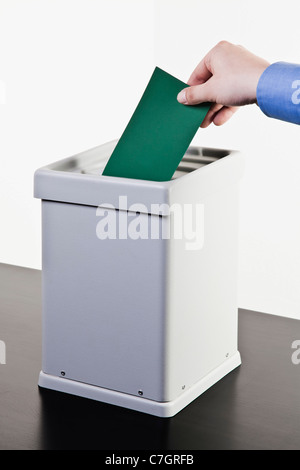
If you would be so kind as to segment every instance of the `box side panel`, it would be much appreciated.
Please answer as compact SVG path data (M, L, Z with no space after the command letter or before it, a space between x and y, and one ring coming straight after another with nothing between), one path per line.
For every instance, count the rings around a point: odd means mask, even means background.
M166 399L171 401L237 352L237 280L238 228L238 182L233 184L212 193L198 197L197 186L194 195L191 189L185 193L186 211L183 205L184 222L183 237L171 237L168 254L167 339ZM188 208L189 204L192 208L192 219ZM199 210L196 215L196 204Z
M165 298L164 294L165 266L165 241L139 238L116 239L105 237L105 229L113 236L113 225L115 219L117 231L120 226L131 227L129 236L134 237L150 223L148 214L139 214L139 229L137 219L125 211L103 210L97 215L96 207L43 201L43 373L59 376L63 370L65 378L139 396L142 390L143 398L162 401L164 393L164 362ZM125 224L119 220L119 216L126 217ZM161 223L161 217L152 215Z

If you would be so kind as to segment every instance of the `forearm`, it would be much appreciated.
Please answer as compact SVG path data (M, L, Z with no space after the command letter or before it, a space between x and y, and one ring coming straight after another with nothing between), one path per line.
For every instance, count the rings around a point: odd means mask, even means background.
M259 80L256 91L257 103L261 110L269 117L297 124L300 124L300 65L283 62L276 62L268 67L262 74Z

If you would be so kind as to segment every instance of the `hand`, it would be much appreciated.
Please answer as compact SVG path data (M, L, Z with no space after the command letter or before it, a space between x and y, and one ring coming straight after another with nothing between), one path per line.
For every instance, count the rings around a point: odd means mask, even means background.
M179 94L177 98L180 103L187 105L195 105L204 102L209 102L213 103L201 126L202 128L206 127L213 122L217 126L224 124L233 114L237 110L239 106L256 103L256 90L259 79L264 70L270 65L266 60L256 56L241 46L232 44L226 41L221 41L203 58L190 77L187 83L189 87L182 90Z

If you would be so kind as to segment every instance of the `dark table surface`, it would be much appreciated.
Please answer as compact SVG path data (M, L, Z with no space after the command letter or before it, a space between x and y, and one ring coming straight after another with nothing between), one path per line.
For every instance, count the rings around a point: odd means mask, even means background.
M0 339L6 345L6 364L0 364L0 450L50 450L63 449L124 451L129 450L195 450L240 449L289 450L300 449L300 365L292 363L292 342L300 339L300 321L246 310L239 310L239 348L242 358L242 365L225 377L173 418L160 418L102 403L53 391L39 389L37 383L41 365L41 271L0 264Z

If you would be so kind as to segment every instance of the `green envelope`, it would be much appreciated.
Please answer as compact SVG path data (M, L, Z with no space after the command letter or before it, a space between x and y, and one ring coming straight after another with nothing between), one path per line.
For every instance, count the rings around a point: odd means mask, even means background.
M177 101L177 94L188 85L156 67L142 97L103 171L103 175L158 181L167 181L171 179L193 138L209 109L210 103L205 103L194 106L188 106L181 104Z

